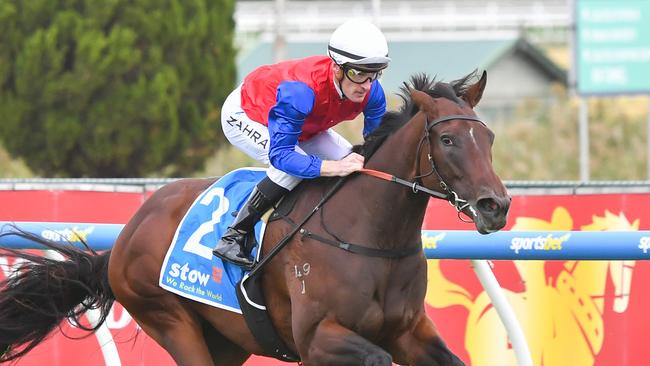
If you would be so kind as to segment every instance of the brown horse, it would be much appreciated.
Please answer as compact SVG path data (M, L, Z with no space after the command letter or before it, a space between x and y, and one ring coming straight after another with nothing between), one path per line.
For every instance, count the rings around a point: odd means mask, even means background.
M366 168L395 176L394 183L364 174L351 175L319 210L313 210L325 193L340 180L334 178L306 181L289 195L296 202L286 219L270 222L265 230L263 257L302 220L311 212L315 212L302 228L263 268L262 282L269 314L282 341L308 365L389 365L393 362L412 365L460 365L464 364L446 347L424 308L427 266L421 246L421 228L429 196L444 197L474 221L478 232L489 233L503 228L511 199L490 163L494 134L477 118L473 110L481 98L486 82L486 73L474 85L468 82L475 74L451 83L436 82L421 74L412 78L412 88L404 88L402 110L387 114L379 128L356 150L366 156ZM77 317L89 307L101 307L104 317L113 301L119 301L151 338L167 350L179 365L240 365L252 354L264 354L242 316L168 293L158 285L160 268L178 224L195 197L212 184L213 179L187 179L165 185L146 201L121 232L112 250L101 254L89 253L30 236L35 240L62 253L69 260L58 262L16 251L11 254L33 260L27 270L3 283L0 299L0 350L6 350L0 360L16 359L37 344L67 316ZM356 254L322 242L356 243L356 248L366 248Z

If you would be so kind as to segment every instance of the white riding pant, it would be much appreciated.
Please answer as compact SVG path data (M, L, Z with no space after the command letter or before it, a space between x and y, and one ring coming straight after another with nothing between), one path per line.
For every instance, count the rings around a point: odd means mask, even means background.
M272 166L268 157L270 142L268 127L249 118L241 107L241 84L226 99L221 110L221 121L223 130L226 137L232 144L254 159L269 166L267 173L268 177L275 183L289 190L293 189L302 179L291 175ZM351 152L352 145L344 138L330 128L306 141L299 142L295 150L304 155L314 155L324 160L340 160Z

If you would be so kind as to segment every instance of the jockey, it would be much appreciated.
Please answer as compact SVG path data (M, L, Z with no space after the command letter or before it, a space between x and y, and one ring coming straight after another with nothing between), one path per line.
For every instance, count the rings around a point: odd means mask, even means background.
M386 39L377 27L366 21L355 19L340 25L331 36L328 47L329 56L316 56L261 66L250 73L239 87L228 96L222 108L221 122L225 136L234 145L256 160L269 165L267 176L257 185L229 228L213 250L213 254L227 261L247 267L253 264L245 247L247 238L262 215L303 179L311 179L323 176L345 176L363 168L364 157L351 151L351 144L330 128L345 120L350 120L364 113L364 137L373 131L379 124L386 110L386 102L384 92L378 79L390 61Z

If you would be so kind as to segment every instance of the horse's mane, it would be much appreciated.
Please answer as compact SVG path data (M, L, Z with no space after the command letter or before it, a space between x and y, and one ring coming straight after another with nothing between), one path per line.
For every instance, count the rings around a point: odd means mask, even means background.
M403 103L401 107L398 111L390 111L385 114L380 125L370 134L365 139L364 143L353 147L353 151L362 155L367 159L379 148L386 138L399 129L415 115L419 109L412 100L410 94L407 84L406 83L400 89L398 96L402 99ZM426 73L419 73L411 76L410 80L411 84L411 88L424 92L434 98L445 98L460 104L464 103L460 97L464 94L470 85L470 81L477 77L477 70L457 80L448 83L436 81L435 78L430 78Z

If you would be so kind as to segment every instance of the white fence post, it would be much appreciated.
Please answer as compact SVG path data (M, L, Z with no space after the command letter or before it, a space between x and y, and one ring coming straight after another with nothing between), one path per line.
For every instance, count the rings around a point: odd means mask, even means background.
M533 366L533 364L529 349L524 333L516 316L505 296L502 289L493 273L487 260L472 260L473 267L483 287L488 295L502 322L505 328L513 348L519 366Z

